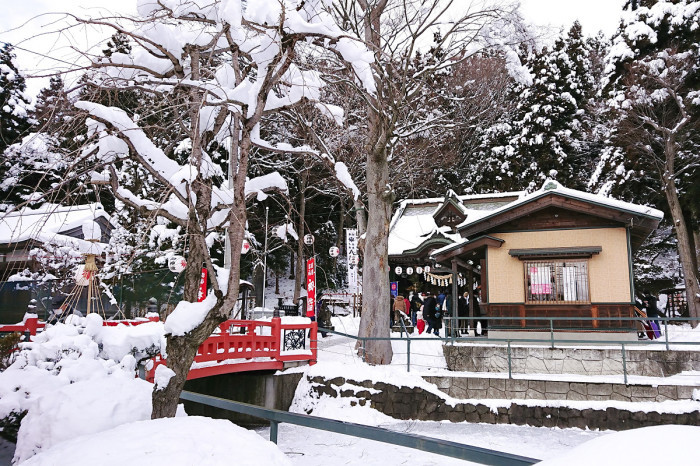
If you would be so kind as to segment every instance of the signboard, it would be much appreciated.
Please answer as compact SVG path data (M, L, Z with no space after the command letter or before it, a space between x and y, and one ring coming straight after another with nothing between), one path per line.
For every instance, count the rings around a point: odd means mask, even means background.
M315 258L310 258L307 262L306 267L307 287L306 285L307 293L307 300L306 317L313 317L315 314L315 298L316 294L315 273Z
M398 282L397 282L393 281L395 282L390 282L390 288L391 296L395 298L398 296Z
M348 269L348 290L352 293L357 293L358 289L358 273L357 269L358 259L357 242L358 244L357 229L346 229L346 250Z
M206 268L202 268L201 273L200 283L200 287L198 295L198 302L202 302L206 298L207 292L207 270Z

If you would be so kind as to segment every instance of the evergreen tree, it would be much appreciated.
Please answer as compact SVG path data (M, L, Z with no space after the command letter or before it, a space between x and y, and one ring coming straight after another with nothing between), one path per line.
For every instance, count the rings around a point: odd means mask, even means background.
M594 181L606 191L663 207L669 214L675 231L679 259L682 265L690 315L700 316L700 287L698 283L698 259L694 236L698 236L698 185L700 181L700 50L700 30L696 27L700 19L700 2L696 0L644 2L625 20L614 38L607 61L607 80L606 95L617 122L617 128L599 165Z
M485 153L478 170L482 177L475 186L477 190L496 187L499 191L518 189L534 190L538 188L546 178L554 178L571 188L583 188L588 178L585 170L593 165L585 143L587 128L585 115L594 89L594 81L591 72L591 51L589 43L583 37L580 24L576 22L565 37L557 40L551 49L547 47L529 56L528 64L533 77L532 86L514 84L511 94L519 103L511 120L499 122L488 129L485 134L483 149Z
M11 44L5 44L0 49L0 154L2 154L8 146L18 141L27 131L31 123L27 113L27 106L30 102L30 98L25 93L25 80L13 62L15 57Z

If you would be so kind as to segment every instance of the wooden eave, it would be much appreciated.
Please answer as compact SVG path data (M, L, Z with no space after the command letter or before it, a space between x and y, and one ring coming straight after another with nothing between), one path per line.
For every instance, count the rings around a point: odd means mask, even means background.
M467 216L464 212L459 206L456 200L450 197L451 198L446 198L444 203L437 208L437 209L433 214L433 218L437 220L442 214L446 209L451 208L457 215L460 219L460 222L465 220Z
M453 259L481 248L487 247L500 248L504 242L502 239L487 235L483 235L472 240L450 249L435 255L432 257L439 263L446 263Z
M613 221L630 228L632 250L638 249L649 234L658 226L660 219L635 212L572 197L559 192L550 192L544 195L484 217L466 225L457 228L462 237L468 237L492 232L499 233L499 227L515 219L538 212L549 207L555 207L607 219Z
M538 248L514 249L509 250L509 255L517 258L521 260L548 258L589 258L595 254L599 254L602 250L602 246L591 246L587 247L568 247Z
M398 259L404 260L411 259L416 259L426 257L425 252L430 249L441 248L454 242L447 238L440 236L434 235L427 239L414 249L405 250L403 253L396 255L391 255L389 256L391 260Z

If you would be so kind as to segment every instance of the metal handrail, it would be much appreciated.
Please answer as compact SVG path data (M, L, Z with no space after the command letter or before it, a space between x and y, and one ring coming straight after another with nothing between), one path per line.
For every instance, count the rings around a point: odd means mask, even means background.
M396 432L381 428L313 416L294 413L257 406L193 392L183 391L179 397L183 400L202 404L225 410L248 415L270 421L270 441L277 443L279 423L286 423L392 444L482 464L510 466L535 464L541 460L446 440L432 438L414 434Z

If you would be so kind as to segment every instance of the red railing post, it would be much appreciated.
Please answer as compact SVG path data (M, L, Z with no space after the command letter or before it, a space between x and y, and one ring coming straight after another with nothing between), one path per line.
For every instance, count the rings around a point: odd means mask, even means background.
M318 331L318 326L317 322L312 322L311 325L309 338L310 338L311 359L309 361L309 365L313 365L317 363L317 353L318 337L317 339Z
M271 321L271 335L274 337L275 346L272 358L273 357L277 360L280 356L282 345L282 339L281 332L282 334L281 323L281 317L273 317Z
M35 336L37 332L38 324L38 317L30 317L26 319L24 323L26 331L27 332L32 336Z

